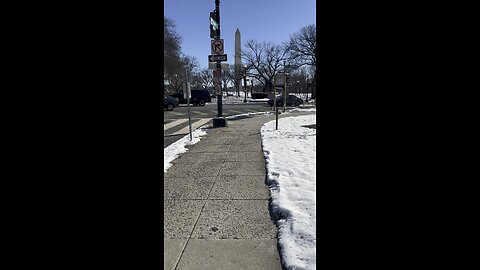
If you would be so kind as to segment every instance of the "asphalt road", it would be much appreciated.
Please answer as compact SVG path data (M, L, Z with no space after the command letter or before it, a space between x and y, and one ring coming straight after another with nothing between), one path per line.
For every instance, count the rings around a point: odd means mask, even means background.
M164 148L173 143L187 134L188 134L188 106L183 104L171 111L164 110ZM212 119L217 116L217 104L212 104L210 103L203 107L190 107L191 113L191 120L194 130L196 126L201 126L212 123ZM223 104L223 112L222 114L224 117L253 112L263 112L270 111L273 109L265 103L249 103L245 104Z

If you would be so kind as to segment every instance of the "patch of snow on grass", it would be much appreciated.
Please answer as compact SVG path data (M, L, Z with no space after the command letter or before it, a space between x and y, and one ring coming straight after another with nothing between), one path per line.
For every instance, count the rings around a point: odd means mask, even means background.
M266 158L268 174L268 181L270 185L273 211L278 219L277 224L279 232L278 239L284 264L287 269L316 269L316 263L316 133L316 129L307 128L301 126L316 124L315 114L293 117L287 117L280 119L278 124L279 130L275 130L275 121L268 122L261 129L264 154Z
M192 145L199 142L201 137L207 134L205 130L200 127L192 132L192 141L190 141L190 136L189 134L185 136L179 140L164 148L164 173L172 166L171 162L175 159L182 153L186 152L188 149L184 146L188 145Z

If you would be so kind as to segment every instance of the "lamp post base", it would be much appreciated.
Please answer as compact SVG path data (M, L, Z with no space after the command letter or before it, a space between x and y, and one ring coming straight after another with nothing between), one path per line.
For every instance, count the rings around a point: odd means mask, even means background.
M217 128L218 127L226 127L227 125L227 119L223 117L216 117L214 118L213 119L213 127Z

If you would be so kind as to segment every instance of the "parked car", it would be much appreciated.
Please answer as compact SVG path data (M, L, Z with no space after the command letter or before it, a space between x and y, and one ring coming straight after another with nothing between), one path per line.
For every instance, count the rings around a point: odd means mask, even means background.
M304 103L303 99L300 98L294 95L288 95L286 102L287 106L299 106L299 105ZM284 99L283 94L282 96L278 96L276 99L276 103L277 107L282 107L284 103ZM270 99L266 102L269 106L273 106L274 105L273 100L274 99Z
M191 90L191 94L190 103L194 105L195 106L205 106L206 102L211 102L211 98L210 93L206 90ZM171 95L172 97L177 98L180 104L187 104L187 99L185 99L183 94L183 90L180 90L180 91L176 93Z
M179 103L178 99L175 98L170 96L165 96L164 99L164 109L168 109L166 110L171 111L176 107L178 107Z
M253 99L263 99L267 98L268 94L267 93L259 92L253 92L255 93L251 93L252 100Z

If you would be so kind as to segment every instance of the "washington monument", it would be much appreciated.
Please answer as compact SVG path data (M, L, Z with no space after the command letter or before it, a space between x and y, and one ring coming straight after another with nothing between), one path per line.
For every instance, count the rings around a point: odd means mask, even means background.
M242 65L241 60L241 39L239 30L238 27L235 33L235 60L234 62L235 66L240 66Z
M237 29L235 33L235 61L234 59L235 73L236 80L235 82L237 90L237 96L240 96L240 84L241 76L240 74L242 69L241 56L241 41L240 32L238 28Z

